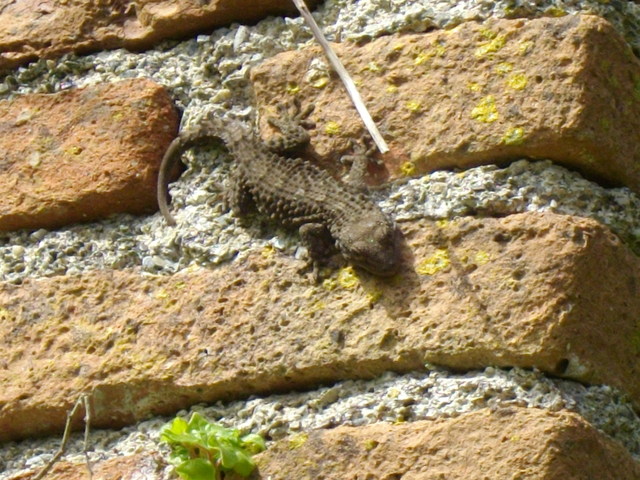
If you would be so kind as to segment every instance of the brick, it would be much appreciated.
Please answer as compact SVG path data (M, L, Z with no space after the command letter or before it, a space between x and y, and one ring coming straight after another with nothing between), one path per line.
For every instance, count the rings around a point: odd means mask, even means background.
M640 193L640 62L614 28L604 19L590 15L570 16L559 18L495 20L484 23L466 22L451 30L439 30L423 34L385 36L361 46L350 44L335 45L338 55L353 76L368 107L390 146L385 169L372 169L373 180L380 182L388 178L419 174L437 169L466 168L483 164L504 163L521 157L550 159L602 182L627 186ZM312 120L318 125L312 143L316 154L331 166L331 153L350 150L350 138L362 137L362 124L337 77L317 70L312 59L325 59L318 47L273 56L251 72L255 92L265 118L276 102L291 98L291 90L297 90L302 101L316 104ZM265 136L270 135L264 117L262 123Z
M168 414L191 404L314 386L347 378L372 378L388 370L401 371L421 370L426 361L459 369L483 368L488 365L530 367L585 382L610 384L626 392L640 406L638 325L640 260L605 227L590 219L552 214L526 213L498 219L464 218L445 224L423 220L403 223L405 267L395 278L381 279L345 268L320 285L297 272L302 262L268 250L214 269L189 269L172 276L148 276L135 271L97 271L80 275L27 280L21 285L0 285L0 385L0 441L61 430L66 412L81 392L92 392L95 427L117 427L156 414Z
M293 479L308 480L319 478L349 480L363 479L372 480L382 479L425 480L454 479L474 480L526 478L532 480L611 478L630 480L640 478L640 465L620 446L573 413L563 412L556 413L535 409L507 408L494 411L484 410L466 414L453 418L396 425L380 424L363 427L344 427L310 432L307 437L294 442L289 439L282 440L255 458L259 469L249 478L258 479L283 480ZM240 476L230 476L229 480L240 480Z
M235 22L255 22L269 15L292 14L296 12L292 3L284 0L263 0L251 2L251 8L245 8L244 3L233 0L220 0L204 3L198 0L161 1L155 0L140 0L133 2L112 2L105 4L86 0L71 2L56 0L45 3L34 0L23 0L5 5L0 16L0 70L6 70L41 57L51 58L70 52L83 53L112 48L145 49L166 38L180 38ZM310 7L316 4L316 0L306 2Z
M158 168L164 152L177 133L178 115L165 88L145 78L70 90L55 94L32 94L0 102L0 150L3 154L0 172L0 231L22 229L53 228L72 223L96 220L114 213L149 213L158 209L155 196Z

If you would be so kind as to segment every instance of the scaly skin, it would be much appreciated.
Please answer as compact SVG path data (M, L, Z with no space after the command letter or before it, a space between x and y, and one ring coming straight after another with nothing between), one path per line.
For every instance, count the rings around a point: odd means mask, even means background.
M158 183L158 200L160 209L168 224L176 225L167 207L166 184L167 173L181 152L194 144L214 140L222 140L235 160L231 186L226 199L235 216L243 216L254 209L285 226L298 228L313 260L319 262L326 259L329 244L333 244L348 261L376 275L389 276L396 272L400 263L399 234L393 221L381 211L377 205L355 187L339 182L322 169L296 156L287 157L310 141L302 120L308 111L285 118L274 119L269 122L283 133L279 141L263 142L256 133L237 122L223 122L216 118L209 119L198 127L197 131L184 132L172 142L162 161Z

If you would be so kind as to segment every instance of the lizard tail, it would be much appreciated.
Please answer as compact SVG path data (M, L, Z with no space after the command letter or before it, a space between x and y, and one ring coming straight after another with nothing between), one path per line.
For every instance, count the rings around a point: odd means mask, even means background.
M172 141L164 155L160 166L157 183L157 199L159 208L162 215L169 226L175 226L176 222L169 210L168 205L168 189L167 178L168 172L172 171L178 156L184 148L184 143L183 138L179 136Z

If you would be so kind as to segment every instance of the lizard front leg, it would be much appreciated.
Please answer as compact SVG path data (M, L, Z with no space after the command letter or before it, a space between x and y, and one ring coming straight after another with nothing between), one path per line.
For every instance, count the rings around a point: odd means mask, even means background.
M304 270L310 267L315 281L320 280L320 265L326 265L331 256L335 253L335 243L326 226L318 223L306 223L299 227L299 231L302 242L307 249L309 256L309 260L302 270Z

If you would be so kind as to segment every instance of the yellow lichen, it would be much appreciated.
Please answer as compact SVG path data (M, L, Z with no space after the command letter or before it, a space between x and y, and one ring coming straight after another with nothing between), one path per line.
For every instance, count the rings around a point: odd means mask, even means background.
M521 127L509 127L501 139L501 143L508 145L519 145L523 143L524 139L524 129Z
M506 82L508 86L516 90L522 90L527 87L528 81L527 76L522 73L514 73L507 78Z
M267 245L263 247L261 251L261 255L265 258L270 258L274 255L275 251L275 249L273 245Z
M386 89L387 92L390 93L396 93L398 91L398 87L394 85L388 85Z
M518 45L518 49L521 55L525 55L531 51L532 51L534 46L534 42L533 41L525 40L527 41L523 41Z
M339 123L334 121L330 121L326 123L325 128L325 133L329 135L335 135L339 133L340 133L341 128Z
M368 300L370 304L374 304L378 302L382 297L382 291L381 291L377 289L373 289L375 290L368 291L366 295L367 299Z
M481 57L491 55L495 53L504 47L506 43L506 35L498 35L493 32L487 31L496 36L493 37L482 34L487 38L491 38L491 40L483 43L476 49L474 53L476 57Z
M5 322L10 322L15 321L13 317L7 309L3 308L0 307L0 321Z
M477 92L481 91L482 87L479 83L475 82L470 82L468 83L467 84L467 88L472 91Z
M169 296L168 292L165 289L161 288L157 290L154 295L154 298L159 299L159 300L168 298Z
M410 111L414 113L418 112L420 111L422 107L420 102L415 100L411 100L406 103L406 108Z
M436 43L432 48L432 56L444 57L446 53L446 47L441 43Z
M328 76L322 76L313 81L311 84L314 88L319 88L317 89L323 88L328 84L330 80Z
M544 13L550 16L555 17L560 17L565 16L569 13L567 11L561 8L553 6L552 6L548 8L547 8Z
M505 75L513 70L513 64L508 62L500 62L494 67L494 71L498 74L501 75Z
M498 118L498 114L495 102L495 97L492 95L488 95L481 100L471 111L471 117L475 120L485 123L490 123L496 121Z
M333 290L337 288L338 284L335 278L328 278L323 280L322 285L324 289L329 291Z
M400 172L405 176L410 176L414 175L416 171L416 164L410 161L405 161L400 167Z
M297 83L293 82L288 82L285 88L287 94L291 94L292 95L297 93L300 91L300 87Z
M437 227L442 229L448 227L450 222L446 219L440 219L436 221L436 223Z
M491 258L490 254L487 252L482 250L477 252L476 253L474 257L476 265L483 265L489 262Z
M365 450L368 451L372 450L378 446L379 444L379 442L375 440L371 439L367 439L369 440L365 440L363 444Z
M289 439L288 446L289 444L289 449L292 450L299 448L305 444L308 440L308 434L306 433L300 433L292 436Z
M367 70L374 73L378 73L382 71L382 68L376 63L372 61L373 62L370 62L365 66L363 70Z
M338 284L342 287L348 289L353 289L359 284L359 280L355 272L351 266L347 266L340 269L338 273L337 280Z
M426 62L431 56L426 53L422 52L421 51L414 59L414 65L420 65Z
M423 275L433 275L449 267L450 265L450 260L448 252L446 249L437 249L435 253L429 257L420 261L416 269L416 273Z
M65 150L66 153L72 155L78 155L83 151L82 147L76 146L71 146Z

